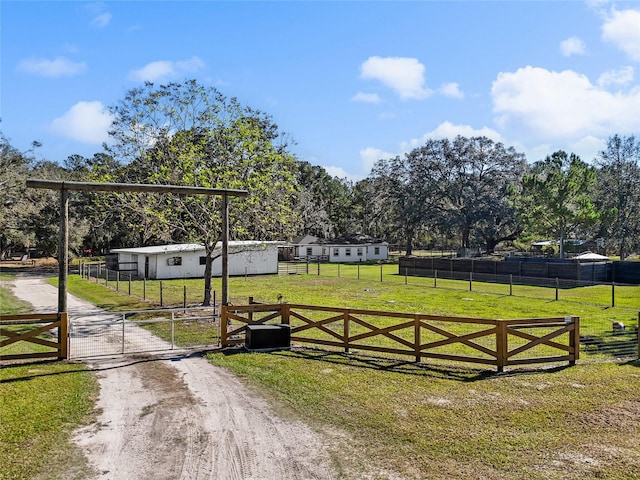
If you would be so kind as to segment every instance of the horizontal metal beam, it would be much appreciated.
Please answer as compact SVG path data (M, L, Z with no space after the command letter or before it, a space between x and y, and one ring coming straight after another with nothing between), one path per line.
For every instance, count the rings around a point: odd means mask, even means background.
M167 193L193 195L197 195L247 197L249 191L237 189L218 189L198 187L171 185L135 184L121 183L106 183L62 181L56 180L28 179L25 185L30 188L57 190L90 191L133 192Z

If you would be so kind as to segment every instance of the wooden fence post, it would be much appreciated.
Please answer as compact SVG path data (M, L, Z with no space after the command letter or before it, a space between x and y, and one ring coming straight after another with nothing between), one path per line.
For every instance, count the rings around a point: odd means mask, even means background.
M569 356L569 365L574 366L579 358L579 350L580 346L579 337L579 317L572 316L574 317L567 317L566 321L569 323L573 323L574 327L570 333L569 342L569 346L571 350Z
M227 346L227 327L228 323L227 310L229 307L226 305L221 305L220 329L220 339L222 348Z
M421 361L421 354L420 356L421 348L421 337L420 318L417 314L414 317L414 342L415 358L415 362L418 363Z
M349 310L345 310L343 313L343 340L345 353L349 353Z
M68 359L69 351L69 327L68 312L58 312L59 329L59 333L58 337L59 341L58 354L58 360L64 360Z
M506 321L502 320L496 320L496 343L497 365L497 369L498 373L502 373L507 362L508 348L508 341L507 337L508 333L508 325Z
M286 325L290 325L290 304L286 303L282 303L284 304L280 304L281 314L281 319L282 323Z

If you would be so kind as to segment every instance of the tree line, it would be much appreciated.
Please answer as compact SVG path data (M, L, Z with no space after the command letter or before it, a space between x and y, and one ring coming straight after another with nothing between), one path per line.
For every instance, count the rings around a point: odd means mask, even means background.
M2 256L33 246L45 255L57 256L58 202L56 192L25 188L25 178L77 181L166 184L249 190L249 198L232 202L230 223L232 239L285 240L308 234L324 238L363 234L401 245L408 255L418 245L429 248L481 247L491 253L501 241L523 246L535 239L558 239L562 256L563 239L605 239L606 249L622 258L640 250L640 141L634 136L612 135L598 157L587 163L574 154L559 150L530 164L522 153L485 137L433 139L403 155L378 160L367 178L355 182L330 176L324 168L294 157L289 136L279 130L271 117L194 80L157 86L151 82L132 90L110 110L113 120L109 134L112 140L90 158L72 154L61 164L47 160L35 160L38 144L28 151L19 151L0 133L0 239ZM104 253L116 247L157 245L161 243L190 242L205 244L209 268L221 228L220 198L212 197L126 193L75 192L70 197L70 248L77 256L86 251Z

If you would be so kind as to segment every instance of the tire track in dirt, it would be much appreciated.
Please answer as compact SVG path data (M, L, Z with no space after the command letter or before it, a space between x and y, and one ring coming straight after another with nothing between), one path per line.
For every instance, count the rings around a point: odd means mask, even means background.
M228 372L211 364L204 358L186 355L172 358L144 356L92 359L86 363L96 372L100 385L100 393L96 406L98 414L95 422L78 430L75 436L76 443L82 448L95 472L90 478L98 480L146 479L161 480L266 480L277 479L300 480L327 480L338 478L321 437L302 422L277 417L264 399L253 392ZM42 281L17 277L14 283L14 292L18 297L31 303L36 311L55 311L56 289ZM69 295L68 303L70 313L97 309L93 305Z

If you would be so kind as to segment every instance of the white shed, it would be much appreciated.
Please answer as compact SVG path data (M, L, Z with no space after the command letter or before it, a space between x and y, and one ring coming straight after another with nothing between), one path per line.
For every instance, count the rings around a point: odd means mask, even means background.
M167 245L133 248L123 248L111 250L110 257L107 261L108 267L123 271L128 271L137 276L150 279L201 278L204 274L206 259L205 246L198 244L175 244ZM278 246L281 242L245 241L229 241L229 249L228 270L230 276L268 274L277 274L278 268ZM222 276L222 246L219 241L214 250L212 270L212 276Z

